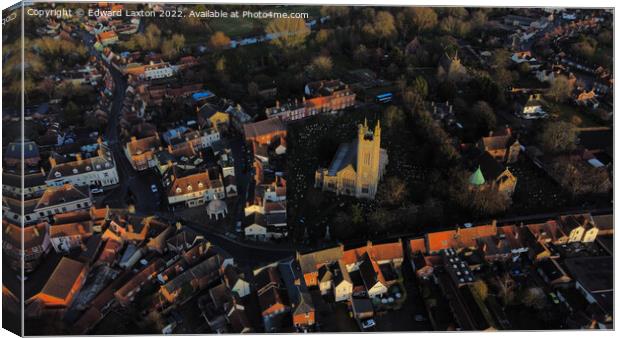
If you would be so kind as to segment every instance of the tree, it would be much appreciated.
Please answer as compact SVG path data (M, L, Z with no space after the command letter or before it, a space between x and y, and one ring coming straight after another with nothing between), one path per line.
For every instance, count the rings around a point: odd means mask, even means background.
M355 227L352 226L350 217L347 213L343 211L338 211L332 220L333 225L334 229L333 233L335 237L340 240L346 240L350 239L355 235L356 231Z
M414 90L423 98L425 98L428 94L428 84L424 77L420 76L417 76L414 81L413 86Z
M535 309L540 310L544 308L546 304L546 297L544 292L542 288L538 287L530 287L525 290L523 294L522 299L523 304L527 306Z
M588 164L568 158L561 157L554 162L551 166L551 171L562 187L575 196L594 193L608 193L611 189L611 181L606 169L593 167Z
M425 7L416 7L411 9L412 14L411 15L414 26L416 27L418 32L421 32L431 30L437 25L437 14L433 8Z
M563 75L558 75L553 81L546 95L556 102L564 102L568 98L569 98L573 90L573 83L569 81L567 77Z
M484 101L477 101L472 108L472 120L478 125L479 129L486 132L495 129L496 125L496 117L494 111L488 103Z
M498 297L501 299L504 306L507 306L513 302L515 298L515 292L516 284L508 273L504 273L504 274L500 276L496 276L493 280L493 285L497 288L498 292Z
M322 29L317 32L315 39L316 43L320 45L324 45L325 44L331 39L333 35L333 31L331 30L326 29Z
M539 136L539 140L542 148L545 152L552 153L557 153L566 152L574 149L577 136L577 128L571 123L563 121L558 121L556 122L549 122L547 123Z
M473 287L475 291L480 297L483 301L487 298L488 294L488 287L486 283L481 279L478 279L473 283Z
M327 56L318 56L313 59L311 63L307 68L308 71L314 79L322 79L328 77L331 73L333 65L331 58Z
M386 11L379 11L373 18L369 18L369 22L362 27L362 31L369 36L378 40L385 42L396 35L396 27L394 18L390 12Z
M383 115L384 117L382 121L383 126L390 132L394 128L402 125L405 116L402 110L396 106L388 106Z
M360 225L364 223L364 218L363 214L362 209L359 204L355 204L351 206L350 214L350 218L351 222L355 225Z
M230 46L231 39L224 33L220 31L217 31L210 37L209 44L213 49L217 50L221 50Z
M177 58L179 54L182 49L185 45L185 36L178 34L173 34L171 38L163 40L161 47L161 51L163 56L168 60Z
M271 41L271 43L284 50L296 48L303 44L310 33L310 29L306 25L305 21L301 19L277 18L269 22L265 30L269 34L273 34L275 37Z
M380 185L378 190L379 200L389 205L399 205L403 203L407 196L408 190L406 182L400 178L396 176L390 176Z
M495 215L506 210L509 206L510 202L507 195L494 189L483 189L481 190L472 190L469 200L469 207L473 214L478 217L487 217Z

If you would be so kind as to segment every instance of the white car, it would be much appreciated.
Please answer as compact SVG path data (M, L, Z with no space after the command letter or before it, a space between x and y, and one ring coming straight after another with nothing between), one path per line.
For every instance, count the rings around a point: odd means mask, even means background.
M367 319L369 320L362 321L362 323L361 324L363 329L367 329L375 326L376 324L374 320L375 319Z
M93 188L95 189L91 189L91 193L96 194L103 193L103 189L99 188Z
M158 191L158 190L155 184L152 184L150 188L153 193L157 193Z

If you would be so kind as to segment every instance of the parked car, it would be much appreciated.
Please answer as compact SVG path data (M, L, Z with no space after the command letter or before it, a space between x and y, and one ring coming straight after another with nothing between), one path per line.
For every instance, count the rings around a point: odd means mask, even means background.
M158 190L155 184L152 184L150 188L153 193L157 193L158 191Z
M103 193L103 189L99 188L93 188L92 190L91 188L91 193L94 194L98 194Z
M361 322L361 325L363 329L368 329L375 326L376 324L374 320L375 319L368 319L366 320Z

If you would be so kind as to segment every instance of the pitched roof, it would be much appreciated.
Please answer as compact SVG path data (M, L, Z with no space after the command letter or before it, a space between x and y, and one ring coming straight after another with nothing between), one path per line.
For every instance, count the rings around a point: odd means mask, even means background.
M26 251L29 249L43 244L47 230L46 223L41 223L23 228L19 225L11 223L7 220L3 220L2 223L3 228L2 239L4 242L9 243L17 250L21 250L22 244L22 231L23 233L23 246Z
M144 138L138 139L133 138L127 143L127 147L129 151L130 155L138 155L150 151L157 149L161 144L160 139L158 135L153 135Z
M301 269L304 274L311 272L316 272L319 264L323 264L336 261L343 257L343 249L340 245L335 247L321 250L305 254L300 254L298 258Z
M89 193L86 187L77 187L70 184L66 184L58 187L48 187L42 196L35 208L36 209L42 208L59 204L71 202L89 198Z
M252 138L273 133L282 131L286 132L286 127L279 118L270 118L265 120L253 123L243 124L245 138Z
M426 252L426 244L424 238L418 238L414 239L409 240L409 246L411 254L412 253L421 252L419 253L425 254Z
M478 167L474 173L469 177L469 183L476 186L483 185L485 182L485 180L481 170L481 168L479 165Z
M54 237L77 236L90 236L92 233L92 227L93 223L91 220L87 222L83 222L69 223L57 225L50 226L50 237L54 238Z
M84 263L65 257L63 257L42 289L41 293L62 299L66 299L70 293L73 285L79 277L85 267Z
M428 252L434 252L447 249L452 248L457 246L457 232L454 230L445 231L430 233L425 234L428 248Z

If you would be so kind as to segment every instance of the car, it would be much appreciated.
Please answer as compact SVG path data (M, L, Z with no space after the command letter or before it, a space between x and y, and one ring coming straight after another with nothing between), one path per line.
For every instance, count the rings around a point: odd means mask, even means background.
M237 221L235 228L235 231L239 233L241 233L243 231L242 227L242 223L241 221Z
M375 326L376 324L374 320L375 319L369 319L364 321L363 322L362 320L361 325L363 329L367 329Z
M152 184L150 187L150 188L153 193L157 193L158 191L158 190L155 184Z
M103 193L103 189L99 188L93 188L92 190L91 188L91 193L96 194L98 194Z

